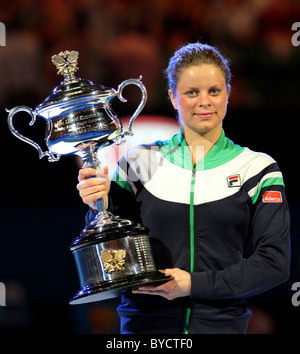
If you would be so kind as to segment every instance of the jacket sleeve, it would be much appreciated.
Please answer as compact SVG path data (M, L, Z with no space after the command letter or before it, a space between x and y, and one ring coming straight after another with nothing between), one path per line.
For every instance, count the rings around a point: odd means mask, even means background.
M232 298L244 298L258 294L267 290L287 280L289 276L290 262L290 239L289 235L290 221L288 205L284 191L284 186L280 185L273 185L261 189L260 193L256 201L252 207L252 219L251 232L252 236L253 252L249 258L242 258L236 263L229 266L222 270L212 270L192 273L191 276L192 281L191 298L221 299Z

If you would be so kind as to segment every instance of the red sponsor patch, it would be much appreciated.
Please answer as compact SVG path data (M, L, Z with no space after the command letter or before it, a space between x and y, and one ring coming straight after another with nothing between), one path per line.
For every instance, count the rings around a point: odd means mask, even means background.
M263 195L263 202L266 203L281 203L282 201L282 197L281 192L275 191L266 191Z

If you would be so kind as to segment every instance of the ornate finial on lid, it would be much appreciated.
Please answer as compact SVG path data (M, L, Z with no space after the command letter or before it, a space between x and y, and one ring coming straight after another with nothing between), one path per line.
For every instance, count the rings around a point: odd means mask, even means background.
M78 58L79 56L79 52L77 51L65 51L51 57L53 64L57 67L58 71L57 73L58 75L62 75L64 76L64 80L66 83L72 81L76 80L75 79L74 73L79 69L77 65Z

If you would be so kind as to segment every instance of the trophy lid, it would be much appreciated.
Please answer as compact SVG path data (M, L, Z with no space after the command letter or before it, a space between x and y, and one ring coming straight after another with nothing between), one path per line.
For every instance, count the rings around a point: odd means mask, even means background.
M80 54L76 51L64 51L52 56L52 61L58 70L57 75L64 75L64 80L53 90L51 95L46 98L41 104L37 106L37 111L42 115L50 109L59 107L60 108L70 108L78 103L89 103L91 104L103 102L115 96L116 92L113 88L109 88L99 84L95 84L91 81L75 77L74 73L78 70L77 61Z

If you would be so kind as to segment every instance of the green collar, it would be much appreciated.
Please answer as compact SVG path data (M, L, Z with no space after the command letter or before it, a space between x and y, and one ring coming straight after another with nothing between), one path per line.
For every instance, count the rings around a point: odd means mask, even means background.
M196 171L211 169L226 163L233 159L241 153L245 149L235 144L229 139L225 137L225 133L223 129L222 130L221 136L205 157L205 158L199 161L196 166ZM159 141L155 143L160 147L161 154L171 162L182 168L193 170L194 168L189 148L183 134L181 128L179 132L176 136L175 134L170 140L163 142ZM201 153L201 148L198 152Z

